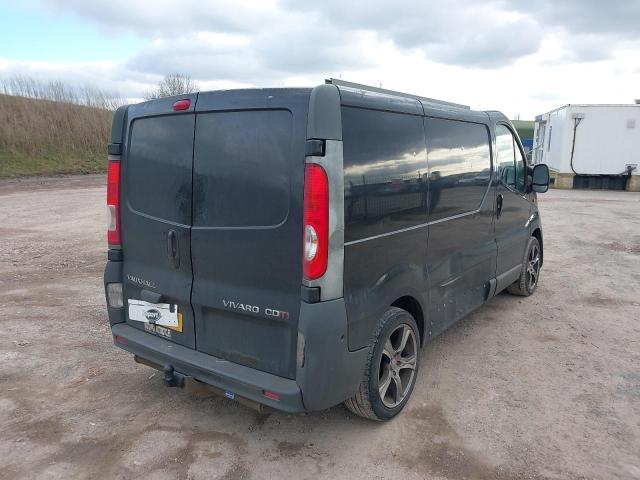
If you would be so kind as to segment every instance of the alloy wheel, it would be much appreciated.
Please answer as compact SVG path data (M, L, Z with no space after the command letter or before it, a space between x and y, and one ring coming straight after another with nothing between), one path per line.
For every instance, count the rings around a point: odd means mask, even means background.
M527 287L531 292L537 284L539 275L540 267L540 251L538 245L534 242L528 256L527 265L527 270L526 277Z
M383 404L388 408L394 408L402 402L409 392L414 378L417 364L417 346L416 337L411 327L406 324L400 324L391 332L384 345L379 365L378 392Z

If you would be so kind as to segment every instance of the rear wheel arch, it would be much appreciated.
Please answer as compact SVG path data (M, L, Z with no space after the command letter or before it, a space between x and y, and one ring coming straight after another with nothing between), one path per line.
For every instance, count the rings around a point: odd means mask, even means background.
M345 406L356 415L373 420L384 421L391 419L403 409L410 397L415 385L420 364L421 349L418 342L419 330L414 317L404 309L397 307L389 307L380 318L369 348L367 363L355 394L344 402Z
M425 340L425 324L423 310L419 301L414 296L406 295L408 296L403 296L395 300L390 306L399 308L404 310L412 316L417 324L420 336L420 346L424 345Z

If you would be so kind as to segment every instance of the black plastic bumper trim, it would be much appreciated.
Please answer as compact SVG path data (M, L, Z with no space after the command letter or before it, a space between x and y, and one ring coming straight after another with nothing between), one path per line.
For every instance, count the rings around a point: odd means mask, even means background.
M310 303L316 303L320 301L320 287L310 287L303 285L301 288L301 298L303 302Z
M122 250L110 249L108 251L107 257L109 261L113 261L120 262L124 259L123 258Z
M109 144L108 145L108 155L121 155L122 153L122 144L120 143L111 143Z
M117 324L112 327L115 345L125 350L159 365L171 365L175 371L219 388L233 392L238 395L279 410L292 413L305 411L300 390L295 380L287 379L217 358L168 341L124 324ZM280 395L280 400L276 401L264 396L263 389Z

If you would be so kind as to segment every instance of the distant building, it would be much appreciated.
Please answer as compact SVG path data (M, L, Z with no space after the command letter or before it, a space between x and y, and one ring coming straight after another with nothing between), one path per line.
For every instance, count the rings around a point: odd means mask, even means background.
M533 148L534 130L535 121L526 120L511 120L512 123L517 132L525 150L525 153L528 157Z
M533 163L546 163L550 168L553 186L557 188L590 188L640 191L640 104L612 105L577 105L569 104L536 117L532 157Z

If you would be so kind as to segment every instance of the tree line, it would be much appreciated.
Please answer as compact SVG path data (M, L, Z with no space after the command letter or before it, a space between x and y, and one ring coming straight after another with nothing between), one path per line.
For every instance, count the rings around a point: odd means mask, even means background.
M0 77L0 92L6 95L68 103L109 110L113 110L131 102L118 93L101 89L91 85L77 86L61 80L40 80L24 74L16 74L8 77ZM150 100L169 96L192 93L199 89L197 82L193 81L188 74L173 73L164 76L153 89L144 94L144 100Z

